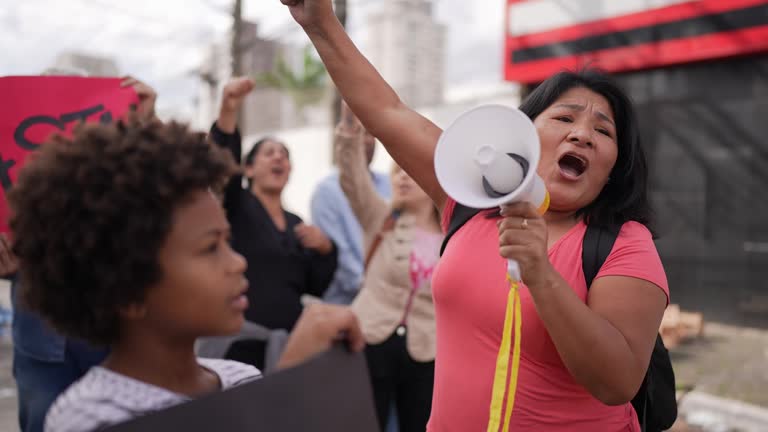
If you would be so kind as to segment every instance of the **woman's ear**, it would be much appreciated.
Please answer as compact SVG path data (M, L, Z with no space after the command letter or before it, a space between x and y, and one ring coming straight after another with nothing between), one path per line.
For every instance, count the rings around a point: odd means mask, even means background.
M243 174L245 178L249 179L253 178L253 177L255 173L254 164L252 163L244 166L243 170Z

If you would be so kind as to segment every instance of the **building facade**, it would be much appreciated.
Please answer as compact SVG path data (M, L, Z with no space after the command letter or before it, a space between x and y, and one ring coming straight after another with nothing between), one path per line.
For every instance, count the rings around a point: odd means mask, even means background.
M658 247L669 278L672 301L687 309L703 311L707 319L743 325L768 327L768 200L763 198L768 187L768 121L768 23L768 0L621 0L577 0L566 2L551 0L507 0L506 79L534 85L559 70L595 66L613 73L635 101L650 169L650 190L657 214Z
M81 71L89 76L100 77L114 77L119 76L119 71L116 62L111 58L75 52L66 52L58 55L52 67L56 69Z
M432 2L425 0L389 0L382 3L381 8L368 16L368 44L367 55L371 62L406 103L411 106L419 107L439 105L442 101L445 83L445 55L446 27L435 20Z

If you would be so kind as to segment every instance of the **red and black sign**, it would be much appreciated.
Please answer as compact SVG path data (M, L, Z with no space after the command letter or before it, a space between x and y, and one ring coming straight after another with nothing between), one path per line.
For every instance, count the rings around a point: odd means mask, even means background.
M670 1L668 6L638 11L623 15L607 17L584 22L574 18L574 24L521 34L508 27L506 46L505 76L507 80L528 83L538 82L563 69L575 69L589 65L613 72L630 71L734 56L768 52L768 0L700 0L680 2ZM531 20L547 20L537 15L538 6L555 7L542 0L519 1L507 0L511 13L529 14ZM596 5L596 1L572 0L566 3L572 8L578 7L579 3ZM525 20L525 16L516 16L515 21ZM523 3L530 7L520 8Z
M5 198L5 194L11 187L29 154L34 151L53 133L70 134L77 124L83 122L98 122L107 123L126 114L138 101L135 91L131 88L120 88L120 78L92 78L53 76L37 76L33 77L0 77L0 92L3 96L3 103L0 107L0 232L6 232L9 212Z

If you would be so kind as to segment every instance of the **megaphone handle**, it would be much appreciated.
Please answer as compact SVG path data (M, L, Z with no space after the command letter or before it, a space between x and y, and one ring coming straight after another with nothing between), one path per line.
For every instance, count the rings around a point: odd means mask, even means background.
M520 268L518 262L512 259L508 260L508 266L507 268L508 274L512 279L516 281L520 281L521 276L520 272Z

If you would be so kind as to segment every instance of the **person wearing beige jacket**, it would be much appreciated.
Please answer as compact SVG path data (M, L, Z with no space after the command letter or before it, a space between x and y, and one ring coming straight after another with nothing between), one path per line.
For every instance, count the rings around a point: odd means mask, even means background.
M400 432L424 431L430 414L434 376L435 338L435 322L431 286L431 273L439 258L439 248L443 238L438 213L427 194L398 166L394 167L391 174L393 203L387 203L376 191L365 159L362 127L347 106L343 103L341 120L336 129L335 141L341 186L363 230L364 248L367 252L364 280L361 289L351 306L358 316L368 346L366 351L379 421L383 431L391 402L396 404Z

